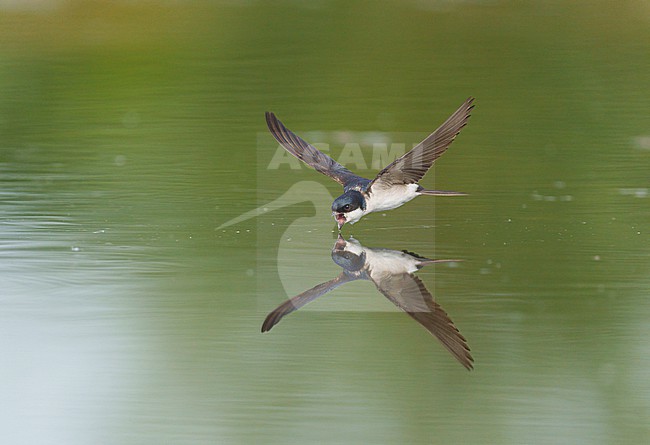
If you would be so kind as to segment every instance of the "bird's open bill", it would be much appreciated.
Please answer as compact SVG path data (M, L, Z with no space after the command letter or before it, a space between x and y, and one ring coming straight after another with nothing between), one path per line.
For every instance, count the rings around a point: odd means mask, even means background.
M332 214L334 217L337 223L339 232L340 232L343 226L346 222L346 218L344 214L340 213L333 212Z

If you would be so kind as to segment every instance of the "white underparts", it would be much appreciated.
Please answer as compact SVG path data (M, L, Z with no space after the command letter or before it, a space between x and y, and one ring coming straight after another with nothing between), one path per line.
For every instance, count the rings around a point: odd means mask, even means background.
M394 185L388 188L373 190L366 198L366 213L389 210L399 207L402 205L418 196L417 190L420 186L417 184L407 184L405 185Z

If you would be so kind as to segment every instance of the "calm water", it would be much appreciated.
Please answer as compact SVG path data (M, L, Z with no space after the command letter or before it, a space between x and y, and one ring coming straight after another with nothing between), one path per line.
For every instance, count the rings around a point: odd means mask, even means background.
M222 1L205 7L193 2L67 2L49 1L0 2L0 370L0 440L8 444L492 443L497 444L643 443L650 436L650 300L650 114L650 9L645 2L542 2L538 4L419 0L375 3ZM367 247L410 251L429 258L463 260L427 266L416 274L451 318L471 347L475 370L468 372L426 331L398 310L366 279L347 283L285 318L269 334L259 332L266 315L283 301L341 273L330 252L336 239L328 207L339 186L317 173L272 162L277 148L265 128L264 111L272 110L294 130L366 176L373 176L373 144L410 144L433 130L469 95L478 98L471 122L423 181L424 186L468 192L466 198L422 198L384 215L375 213L343 231Z

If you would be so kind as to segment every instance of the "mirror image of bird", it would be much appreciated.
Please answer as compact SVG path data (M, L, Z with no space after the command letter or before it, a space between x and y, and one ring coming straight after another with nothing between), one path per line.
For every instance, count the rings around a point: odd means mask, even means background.
M331 259L344 270L336 277L319 284L284 302L269 313L263 323L261 331L268 332L286 316L344 284L358 280L370 280L382 295L417 322L442 343L445 348L468 370L473 369L473 359L467 341L452 321L448 314L434 298L423 282L414 274L425 266L433 263L455 262L461 260L433 260L405 250L401 251L382 248L372 248L363 246L358 240L351 238L346 241L340 234L331 252Z
M474 98L470 97L437 129L411 150L394 161L382 170L372 180L358 176L292 132L271 112L266 112L266 122L273 137L291 154L317 171L328 176L343 186L345 192L332 202L332 214L337 223L339 232L345 223L353 224L369 213L395 209L421 195L440 196L459 196L465 193L425 189L418 183L431 167L436 159L444 153L468 121Z

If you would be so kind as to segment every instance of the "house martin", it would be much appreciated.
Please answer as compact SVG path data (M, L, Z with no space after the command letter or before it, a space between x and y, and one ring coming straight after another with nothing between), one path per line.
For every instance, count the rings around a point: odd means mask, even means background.
M266 123L274 138L290 153L317 171L330 177L343 186L345 192L333 201L331 208L332 214L337 223L339 231L345 223L353 224L369 213L394 209L421 195L456 196L464 194L450 191L428 190L417 184L430 168L436 159L443 154L468 121L474 98L470 97L436 130L411 150L394 161L382 170L372 180L358 176L292 132L271 112L266 112Z
M312 301L346 283L357 280L370 280L386 298L416 321L441 342L446 349L468 370L473 369L473 359L466 340L456 327L446 312L434 299L423 283L414 273L429 264L444 262L454 262L460 260L437 260L429 259L407 251L399 251L381 248L366 248L353 238L346 241L340 235L332 250L332 260L344 270L337 277L322 283L284 302L268 314L262 325L261 332L270 331L283 317L299 309Z

